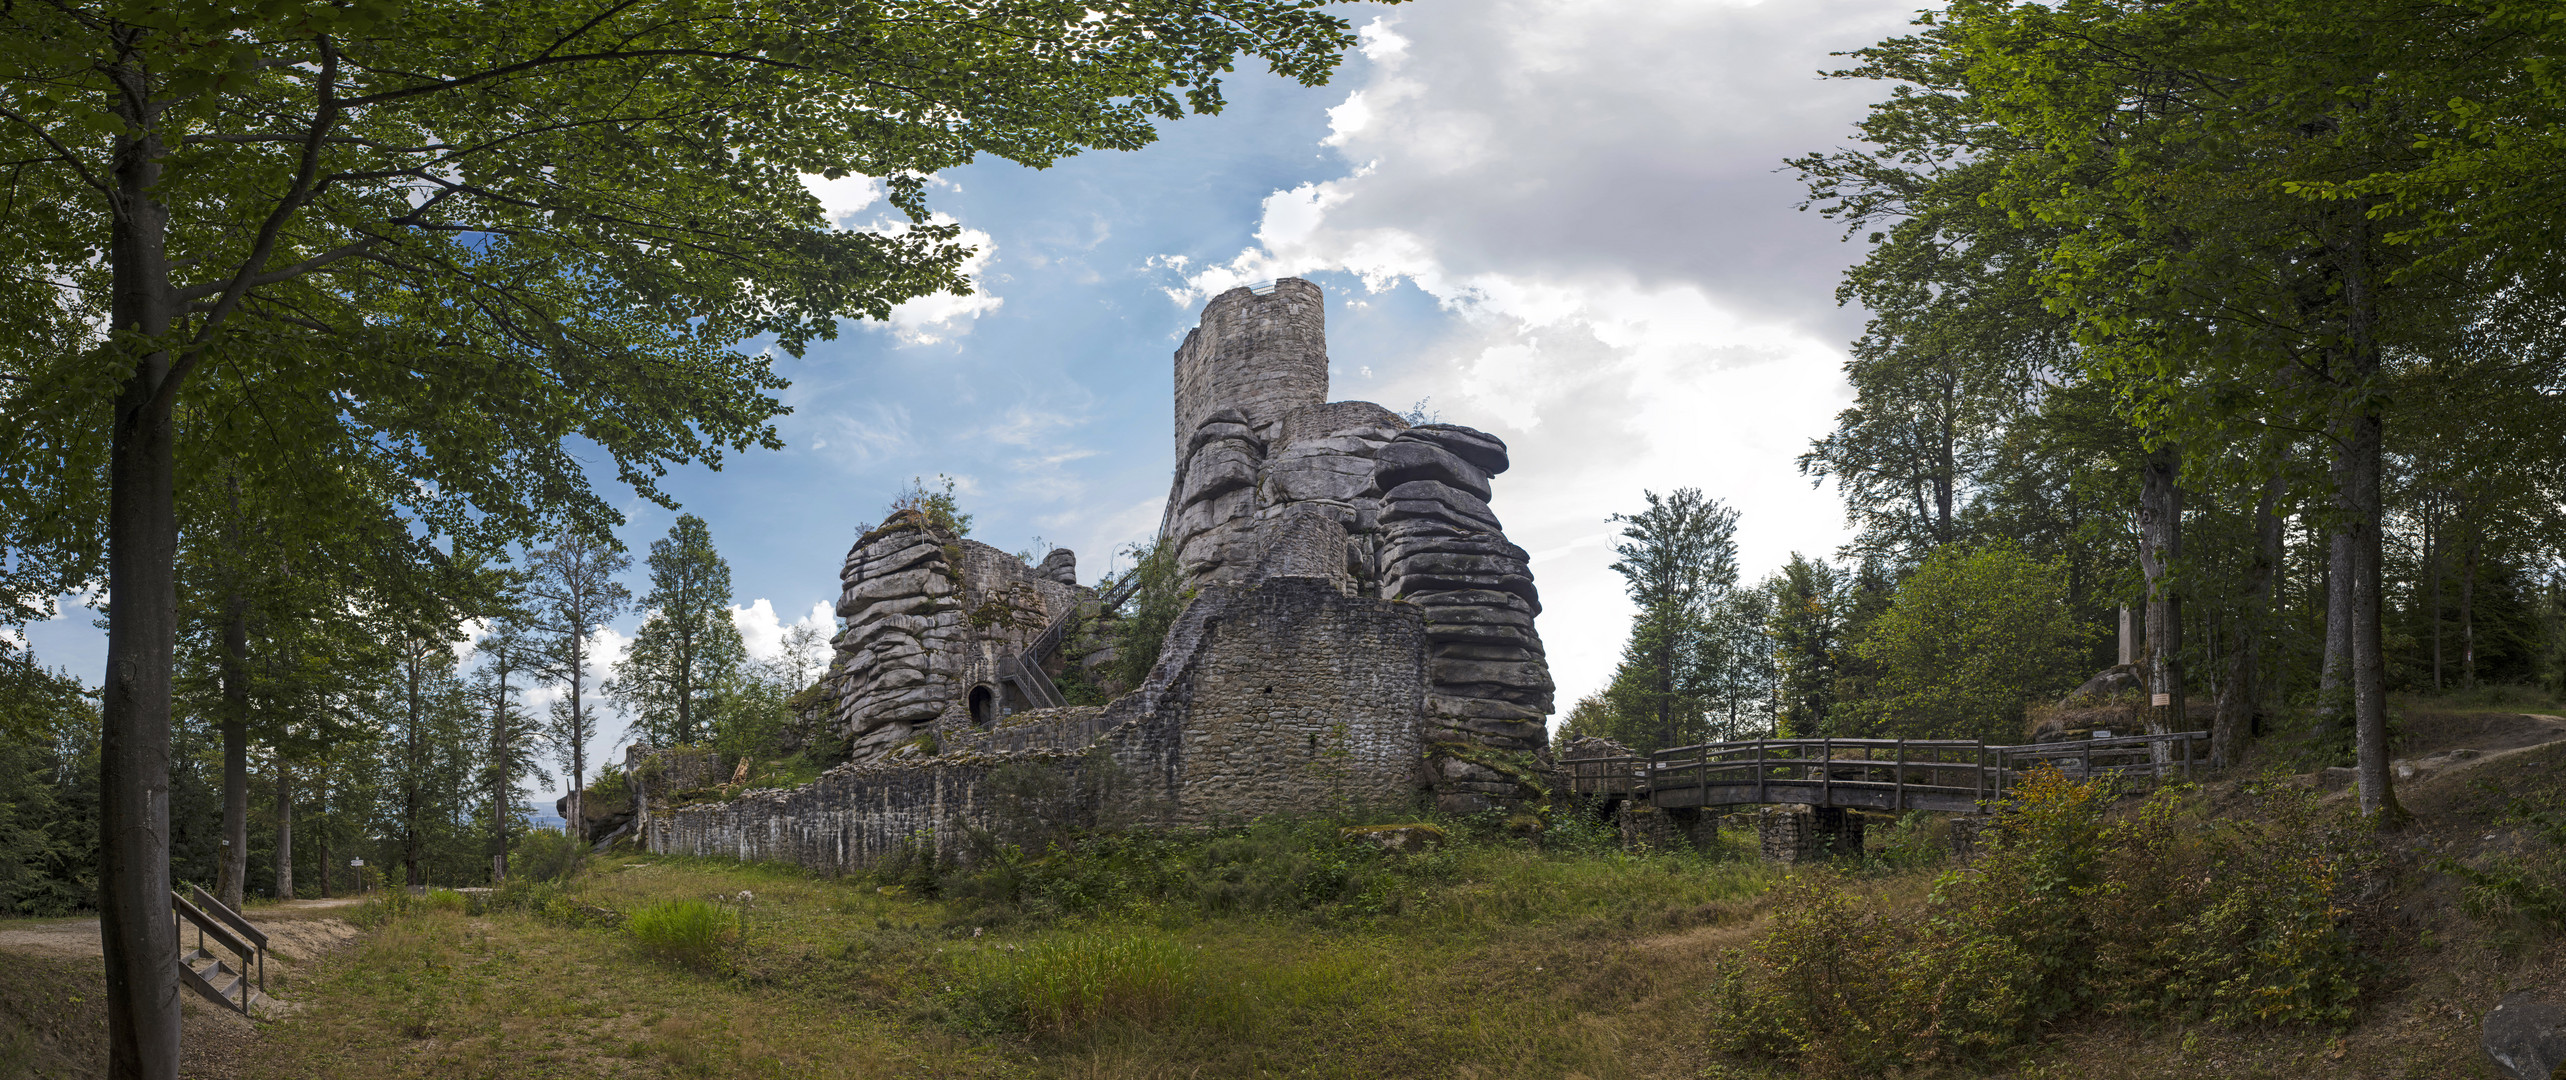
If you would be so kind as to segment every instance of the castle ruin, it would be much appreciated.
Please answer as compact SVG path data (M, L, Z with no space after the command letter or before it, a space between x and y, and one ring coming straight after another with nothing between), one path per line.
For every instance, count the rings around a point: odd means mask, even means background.
M1284 811L1424 803L1455 813L1509 806L1526 797L1554 694L1535 620L1540 608L1525 552L1508 542L1489 504L1492 480L1510 465L1501 440L1455 424L1411 424L1376 403L1329 400L1322 291L1306 280L1285 279L1265 289L1236 288L1213 298L1175 355L1174 473L1160 528L1188 598L1139 686L1111 685L1111 626L1129 592L1102 595L1076 581L1074 553L1055 549L1037 565L941 529L923 513L897 514L857 540L843 566L836 656L823 682L828 720L851 746L851 760L801 789L753 792L724 802L645 810L640 832L651 850L790 860L821 870L851 870L923 839L946 851L1002 813L1028 773L1057 776L1095 801L1110 798L1136 823L1196 825ZM1111 695L1103 705L1070 705L1062 682Z

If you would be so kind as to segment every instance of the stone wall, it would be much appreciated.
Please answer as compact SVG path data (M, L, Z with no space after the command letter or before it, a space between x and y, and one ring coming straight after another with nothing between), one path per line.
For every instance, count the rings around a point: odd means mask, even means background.
M1415 721L1422 691L1423 626L1413 611L1392 602L1344 595L1326 578L1275 578L1230 597L1207 622L1184 711L1175 821L1185 823L1359 804L1409 801L1419 786L1420 745Z
M1760 810L1756 817L1761 855L1767 861L1789 863L1820 861L1833 858L1860 858L1864 843L1864 820L1858 813L1840 808L1777 807Z
M1327 579L1279 577L1244 587L1214 586L1188 605L1144 686L1100 709L1056 709L1024 713L986 732L958 733L933 757L844 765L801 789L753 792L725 802L652 808L644 837L653 851L794 862L827 873L856 869L912 845L929 846L950 857L966 854L968 832L1002 828L1018 795L991 789L992 778L1017 765L1051 772L1107 806L1088 805L1089 815L1120 812L1124 823L1199 824L1280 812L1408 802L1418 791L1416 711L1423 684L1424 626L1413 606L1346 595Z

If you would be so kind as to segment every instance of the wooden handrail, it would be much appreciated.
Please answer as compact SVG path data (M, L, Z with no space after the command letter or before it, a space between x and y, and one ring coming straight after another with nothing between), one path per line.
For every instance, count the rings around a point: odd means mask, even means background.
M189 889L190 898L198 909L224 922L242 937L262 950L268 947L269 941L267 935L250 923L240 914L204 892L201 887L190 884Z
M233 952L242 963L244 977L248 977L253 966L258 990L264 993L264 956L266 949L266 935L252 927L247 929L259 941L255 948L225 925L225 921L209 914L174 891L171 895L175 917L197 926L200 948L204 937L210 936ZM217 902L211 906L246 924L246 920ZM202 891L191 885L191 891L202 897ZM242 1008L246 1012L246 995Z

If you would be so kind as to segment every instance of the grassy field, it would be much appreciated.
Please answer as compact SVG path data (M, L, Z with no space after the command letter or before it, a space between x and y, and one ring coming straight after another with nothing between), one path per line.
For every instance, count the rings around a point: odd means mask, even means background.
M641 856L601 859L542 910L471 913L422 905L387 920L360 945L298 986L306 1009L271 1026L248 1077L837 1076L1620 1076L1682 1073L1699 1054L1691 994L1713 952L1745 933L1773 872L1736 857L1539 852L1527 844L1492 842L1365 861L1378 874L1330 902L1239 906L1236 894L1197 886L1192 902L1125 901L1106 914L1032 914L1011 905L917 896L915 887L865 880L821 881L787 868ZM631 912L674 901L703 901L737 917L737 935L712 964L686 963L585 911ZM1199 869L1204 842L1167 852Z
M468 912L460 898L374 914L370 934L294 980L300 1011L266 1024L236 1075L261 1078L522 1077L1754 1077L1796 1075L1796 1069L1722 1056L1708 1034L1722 957L1772 920L1764 905L1782 873L1747 858L1743 832L1709 854L1624 854L1593 826L1555 828L1540 846L1491 823L1451 823L1455 842L1430 854L1388 855L1337 840L1335 823L1310 821L1182 837L1092 843L1077 857L1005 858L973 874L894 870L878 877L822 880L787 868L643 856L602 857L568 880ZM2367 943L2367 991L2349 1026L2243 1028L2082 1015L1989 1062L1911 1065L1903 1076L2440 1078L2492 1076L2474 1049L2475 1020L2508 988L2564 984L2566 955L2552 929L2514 916L2463 913L2466 891L2431 863L2527 848L2510 796L2559 790L2566 742L2490 761L2501 775L2449 775L2405 789L2422 823L2396 838L2393 916ZM1875 827L1870 861L1849 878L1860 905L1912 911L1950 868L1924 857L1930 834ZM2215 806L2225 797L2216 782L2195 797Z

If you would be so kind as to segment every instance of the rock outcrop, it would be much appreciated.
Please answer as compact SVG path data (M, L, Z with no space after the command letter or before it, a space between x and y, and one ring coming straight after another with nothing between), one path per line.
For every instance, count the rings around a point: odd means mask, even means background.
M1554 690L1535 623L1540 608L1525 552L1508 541L1491 507L1492 479L1511 464L1504 442L1486 433L1449 423L1413 425L1375 403L1327 400L1322 296L1311 282L1285 278L1267 294L1239 288L1215 298L1176 357L1177 467L1161 530L1193 587L1248 584L1274 574L1314 575L1313 561L1339 560L1329 572L1348 592L1414 603L1425 621L1430 655L1421 734L1434 749L1431 771L1438 805L1450 810L1479 810L1520 796L1525 772L1503 762L1543 747ZM1312 521L1331 521L1342 536L1319 537Z
M828 678L834 697L834 720L860 763L927 751L935 724L972 722L975 702L984 706L981 727L1006 712L1038 706L1009 675L1012 665L1050 623L1094 595L1075 583L1075 554L1056 548L1036 567L985 544L954 537L919 515L902 512L858 540L844 564L838 614L844 622ZM1076 661L1077 657L1057 657L1053 666Z

